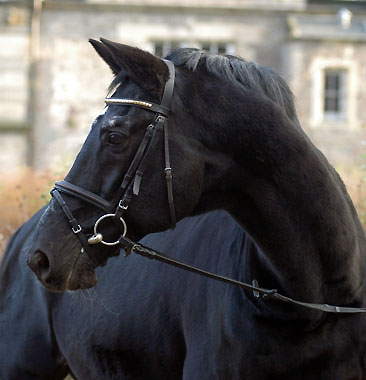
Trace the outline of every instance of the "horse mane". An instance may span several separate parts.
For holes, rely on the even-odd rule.
[[[205,67],[208,72],[221,78],[245,90],[251,90],[256,91],[264,95],[283,109],[290,120],[294,122],[300,127],[296,111],[294,95],[285,80],[277,72],[270,68],[251,61],[247,61],[241,57],[230,55],[215,55],[196,48],[178,48],[170,51],[165,58],[172,61],[177,66],[185,67],[191,71],[195,71],[200,67]],[[121,71],[113,80],[108,89],[108,96],[115,91],[118,86],[123,82],[126,76],[125,72]]]
[[[220,77],[236,85],[240,86],[245,90],[253,90],[262,93],[272,101],[284,109],[288,117],[299,125],[295,105],[293,94],[286,82],[280,75],[270,68],[261,65],[255,62],[247,61],[240,57],[231,55],[217,55],[211,54],[199,49],[191,48],[179,48],[171,51],[165,58],[170,60],[177,66],[182,66],[192,71],[194,71],[203,66],[211,73]]]

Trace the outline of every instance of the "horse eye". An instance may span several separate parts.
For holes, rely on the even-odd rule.
[[[121,144],[123,141],[123,136],[121,134],[117,133],[112,133],[108,135],[108,139],[107,140],[109,144],[118,145],[116,144]]]

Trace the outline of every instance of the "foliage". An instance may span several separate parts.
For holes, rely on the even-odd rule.
[[[57,173],[53,173],[49,171],[38,172],[28,168],[23,168],[11,173],[7,172],[1,173],[0,178],[0,257],[5,249],[8,239],[16,230],[19,226],[27,220],[38,210],[50,200],[49,191],[52,187],[56,179],[64,175]]]
[[[344,182],[355,206],[360,219],[366,232],[366,165],[362,165],[358,168],[354,168],[354,170],[349,170],[343,173],[341,169],[339,171]]]
[[[363,224],[365,228],[366,224],[366,153],[362,153],[361,158],[363,163],[361,164],[360,169],[360,179],[358,185],[358,193],[356,205],[361,221]]]

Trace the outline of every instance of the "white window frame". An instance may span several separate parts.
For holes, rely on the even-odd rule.
[[[356,107],[357,101],[356,96],[358,83],[357,82],[357,70],[358,72],[357,62],[339,58],[333,59],[315,59],[312,64],[310,70],[310,74],[312,79],[311,106],[310,127],[315,128],[320,128],[326,126],[342,129],[346,128],[355,129],[358,125],[356,113]],[[346,76],[345,81],[345,87],[342,97],[341,112],[332,113],[325,111],[324,103],[325,97],[325,73],[332,70],[337,71],[343,71]]]
[[[323,92],[323,107],[324,119],[333,120],[346,120],[347,110],[347,99],[348,97],[347,90],[348,70],[344,69],[327,68],[323,70],[324,79],[323,80],[324,85]],[[328,73],[337,75],[339,82],[339,89],[336,94],[333,95],[333,99],[338,98],[338,109],[333,111],[334,110],[326,110],[326,101],[327,95],[326,82],[326,78]]]
[[[177,47],[181,48],[188,47],[201,48],[206,45],[209,45],[209,52],[213,54],[218,54],[220,46],[225,45],[225,54],[235,54],[235,45],[232,43],[224,41],[196,41],[188,42],[190,41],[167,40],[156,40],[151,42],[151,52],[155,53],[157,44],[162,44],[162,53],[163,51],[162,58],[168,53],[170,49]]]

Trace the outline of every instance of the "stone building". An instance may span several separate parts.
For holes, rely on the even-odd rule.
[[[37,168],[69,166],[86,136],[90,124],[103,107],[103,99],[112,76],[107,67],[97,56],[87,41],[91,38],[103,37],[140,47],[160,55],[177,46],[197,46],[215,53],[231,53],[273,67],[286,78],[295,94],[301,124],[315,142],[326,154],[334,165],[348,168],[358,164],[365,143],[366,111],[366,1],[262,0],[50,0],[7,1],[0,0],[0,170],[19,165],[32,165]]]

